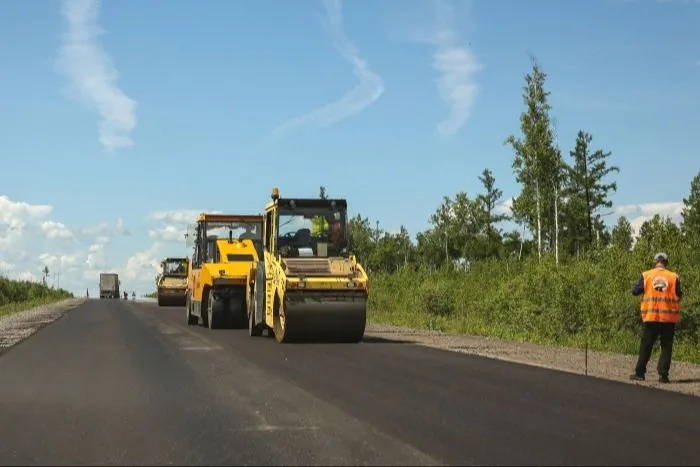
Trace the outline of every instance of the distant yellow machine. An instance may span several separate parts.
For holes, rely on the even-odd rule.
[[[188,258],[168,257],[161,262],[161,273],[156,277],[158,304],[160,306],[184,306],[186,302],[187,276]]]
[[[365,332],[368,292],[368,278],[364,269],[349,252],[347,228],[347,202],[343,199],[299,198],[280,199],[278,188],[272,190],[272,201],[265,207],[263,245],[261,258],[250,270],[247,287],[248,301],[248,327],[250,336],[260,336],[266,328],[279,342],[306,341],[360,342]]]
[[[194,251],[188,274],[185,304],[188,325],[198,324],[200,317],[203,325],[210,328],[235,327],[245,328],[247,323],[246,288],[250,268],[260,259],[262,251],[262,230],[263,218],[259,215],[231,215],[202,213],[192,228],[192,235]]]

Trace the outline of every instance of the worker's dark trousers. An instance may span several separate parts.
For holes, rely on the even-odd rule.
[[[653,347],[657,339],[660,338],[661,350],[661,354],[659,359],[657,368],[660,376],[668,376],[672,359],[672,350],[675,331],[675,323],[657,322],[645,322],[643,325],[643,334],[640,345],[638,359],[635,372],[638,376],[645,376],[647,364],[651,356]]]

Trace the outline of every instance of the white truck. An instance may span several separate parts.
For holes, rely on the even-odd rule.
[[[120,281],[117,273],[101,273],[100,276],[99,288],[100,290],[100,299],[111,298],[120,299]]]

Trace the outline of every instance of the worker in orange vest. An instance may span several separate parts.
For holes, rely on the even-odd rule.
[[[657,253],[654,258],[655,267],[642,273],[641,279],[633,286],[632,294],[636,296],[643,295],[640,308],[643,325],[643,333],[640,344],[638,360],[635,369],[635,373],[629,377],[633,380],[644,380],[647,366],[655,342],[659,337],[661,348],[661,353],[658,363],[659,383],[669,383],[669,374],[672,357],[672,350],[676,324],[680,319],[680,312],[682,292],[679,275],[667,269],[668,263],[668,255],[664,253]]]

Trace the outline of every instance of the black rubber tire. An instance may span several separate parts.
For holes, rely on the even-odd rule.
[[[185,304],[186,313],[187,317],[187,324],[190,325],[197,325],[199,320],[199,318],[191,313],[191,301],[190,296],[191,295],[187,294]]]
[[[207,303],[207,324],[209,329],[218,329],[223,327],[223,322],[225,317],[223,312],[220,308],[216,306],[215,301],[213,295],[213,291],[211,288],[208,292]]]
[[[255,292],[254,290],[248,298],[248,304],[247,308],[248,318],[248,324],[249,336],[253,337],[257,337],[262,336],[263,330],[263,325],[261,324],[255,325],[255,312],[256,308],[255,303]]]

